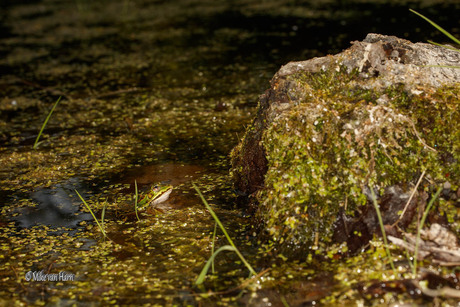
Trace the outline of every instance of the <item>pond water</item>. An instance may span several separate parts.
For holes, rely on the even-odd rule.
[[[231,305],[238,304],[275,306],[311,304],[330,294],[347,290],[336,288],[334,269],[302,261],[289,263],[270,258],[259,243],[250,218],[236,205],[229,174],[229,154],[240,138],[255,112],[258,96],[266,89],[273,74],[285,63],[337,52],[348,47],[350,41],[363,39],[368,32],[396,35],[415,41],[429,39],[444,40],[436,31],[408,11],[408,6],[400,2],[370,1],[196,1],[192,0],[158,1],[135,0],[106,1],[75,0],[69,1],[45,0],[41,1],[5,1],[0,14],[0,191],[1,207],[0,304],[28,303],[54,305],[87,304]],[[234,253],[222,254],[216,258],[216,274],[210,274],[201,288],[193,284],[211,253],[214,221],[193,188],[192,182],[196,183],[250,263],[263,274],[257,282],[245,283],[249,273]],[[142,192],[161,181],[175,186],[167,206],[158,212],[140,212],[140,222],[136,218],[133,205],[134,181]],[[431,1],[429,6],[413,0],[410,7],[432,15],[455,35],[460,32],[456,13],[459,4]],[[28,272],[43,272],[48,279],[63,271],[72,274],[74,281],[30,281]],[[32,147],[50,108],[62,96],[44,131],[37,150]],[[81,194],[101,222],[107,234],[106,239],[75,192]],[[219,231],[215,242],[219,247],[228,243]]]

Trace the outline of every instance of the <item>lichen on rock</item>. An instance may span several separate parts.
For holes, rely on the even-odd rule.
[[[374,189],[380,197],[380,206],[397,187],[402,195],[411,190],[423,171],[431,184],[443,183],[447,180],[457,188],[460,181],[459,148],[460,143],[459,87],[456,81],[438,88],[431,77],[415,82],[401,76],[418,70],[418,76],[429,75],[415,60],[420,59],[416,44],[382,36],[376,41],[374,35],[360,43],[338,55],[315,59],[299,64],[288,64],[279,71],[272,80],[270,89],[261,97],[258,114],[242,142],[233,153],[233,172],[237,187],[245,193],[255,195],[257,203],[256,219],[260,224],[264,234],[279,252],[289,256],[304,255],[311,249],[329,245],[337,236],[345,240],[364,232],[371,238],[377,221],[369,212],[370,189]],[[369,51],[382,48],[377,58],[378,65],[370,61],[364,69],[362,64]],[[414,199],[414,205],[423,206],[427,198],[423,191],[430,188],[426,183]],[[363,217],[368,220],[359,227],[353,228],[356,223],[349,222],[347,226],[344,220],[353,221]],[[393,212],[385,222],[393,224],[399,216]],[[394,55],[390,49],[398,50],[398,54],[404,54],[404,61]],[[410,223],[413,213],[404,223],[403,228]],[[403,208],[386,205],[394,211]]]

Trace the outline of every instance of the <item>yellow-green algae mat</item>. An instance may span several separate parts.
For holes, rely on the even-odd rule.
[[[109,239],[104,240],[98,228],[92,224],[83,222],[85,230],[69,236],[70,229],[61,228],[51,229],[45,226],[38,226],[18,230],[13,223],[4,225],[0,240],[2,249],[1,266],[0,296],[4,303],[13,301],[17,303],[24,302],[41,304],[84,303],[103,301],[109,303],[142,305],[147,303],[166,304],[190,300],[199,300],[200,296],[194,293],[193,283],[210,253],[212,223],[211,218],[204,208],[184,208],[180,210],[174,210],[152,217],[142,216],[141,222],[113,221],[105,221],[105,228]],[[230,278],[228,282],[221,281],[221,289],[237,285]],[[224,275],[241,275],[237,265],[234,272],[220,272]],[[54,278],[52,274],[61,274],[65,273],[68,277],[60,276]]]

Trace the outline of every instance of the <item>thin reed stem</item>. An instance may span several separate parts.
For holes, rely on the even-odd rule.
[[[101,225],[97,219],[95,215],[89,206],[83,198],[76,189],[75,191],[84,204],[87,208],[93,217],[102,233],[103,233],[104,237],[108,237],[107,236],[105,232],[104,229]]]
[[[392,258],[388,245],[386,234],[384,227],[383,221],[376,198],[373,188],[374,187],[369,187],[371,192],[372,201],[376,211],[381,231],[384,242],[386,253],[388,258],[390,262],[391,267],[395,275],[397,274]]]
[[[138,215],[138,193],[137,182],[135,179],[135,199],[134,203],[136,216],[138,221],[140,222],[140,219]]]
[[[413,277],[416,278],[417,268],[417,262],[418,254],[420,239],[420,235],[421,229],[422,229],[429,212],[435,201],[439,196],[443,188],[439,187],[437,191],[430,201],[426,209],[425,210],[421,220],[417,231],[417,235],[414,253],[414,263],[412,269],[413,267]]]
[[[226,245],[220,248],[215,252],[213,253],[211,257],[208,261],[200,274],[200,275],[196,282],[197,285],[202,283],[207,272],[216,255],[221,251],[226,250],[234,251],[245,265],[248,269],[252,275],[257,275],[256,271],[252,267],[247,261],[237,248],[221,222],[206,200],[197,186],[193,182],[192,184],[197,192],[206,208],[207,208],[213,218],[226,237],[230,245]]]
[[[416,10],[409,9],[411,12],[417,15],[422,18],[428,22],[437,29],[457,44],[460,45],[460,41],[451,34],[444,29],[440,26],[428,18],[421,14],[415,11]],[[458,48],[457,51],[459,51]]]
[[[215,222],[213,234],[211,250],[211,254],[214,254],[215,246],[215,242],[217,230],[217,222]],[[214,259],[212,262],[212,273],[215,274]]]
[[[62,96],[60,96],[53,106],[45,120],[37,137],[33,146],[33,149],[35,149],[37,148],[39,143],[38,143],[41,136],[45,127],[51,116],[54,110],[58,104],[61,99]]]

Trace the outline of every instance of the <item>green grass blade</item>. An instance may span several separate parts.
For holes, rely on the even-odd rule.
[[[414,255],[413,276],[415,278],[416,278],[417,266],[417,261],[418,253],[420,238],[420,232],[424,225],[424,224],[429,212],[435,201],[439,196],[443,188],[439,187],[437,191],[430,201],[426,209],[425,210],[421,220],[419,226],[417,233],[416,243],[415,248]]]
[[[104,224],[105,214],[107,203],[107,197],[106,200],[105,200],[101,216],[101,222],[102,228],[104,228]]]
[[[135,179],[135,201],[134,203],[136,216],[138,221],[140,222],[140,219],[138,215],[138,193],[137,182]]]
[[[437,29],[453,41],[457,44],[459,44],[460,46],[460,41],[440,26],[423,15],[415,11],[416,10],[409,9],[411,12],[417,15],[422,18],[428,22]]]
[[[405,251],[406,259],[410,260],[411,258],[410,253],[409,255],[409,251],[406,247],[404,250]],[[414,271],[413,262],[409,261],[408,262],[410,267],[412,271],[413,273]],[[402,238],[405,243],[409,245],[409,244],[406,238],[403,236]]]
[[[445,68],[460,69],[460,66],[456,66],[444,65],[424,65],[421,67],[432,67],[441,68]],[[459,51],[460,53],[460,50]]]
[[[62,96],[60,96],[53,106],[44,122],[38,135],[33,146],[33,149],[35,149],[38,147],[38,143],[41,136],[45,127],[51,116],[54,110],[61,99]]]
[[[217,222],[215,222],[213,234],[211,250],[211,254],[214,254],[215,246],[215,241],[217,230]],[[214,274],[215,272],[214,261],[212,261],[212,273]]]
[[[227,240],[231,246],[235,249],[235,251],[241,260],[253,275],[257,275],[257,274],[250,264],[248,263],[244,257],[236,247],[223,225],[215,213],[209,205],[206,200],[201,193],[197,186],[193,183],[192,184],[193,186],[197,192],[201,199],[204,204],[214,219],[216,223],[217,223],[227,239]]]
[[[373,187],[369,187],[371,192],[372,201],[377,214],[378,219],[384,243],[387,256],[390,262],[391,268],[396,276],[397,272],[394,265],[391,254],[388,247],[388,244],[384,227],[383,221],[376,198],[375,194],[374,193]]]
[[[210,266],[214,262],[214,258],[222,251],[232,251],[236,252],[238,250],[234,247],[229,245],[225,245],[216,250],[211,256],[208,260],[204,267],[199,275],[199,276],[195,282],[196,285],[199,285],[203,283]]]
[[[284,307],[289,307],[289,305],[284,295],[282,295],[281,294],[280,299]]]
[[[105,232],[104,229],[100,224],[93,212],[89,206],[76,189],[75,191],[84,204],[90,212],[97,224],[102,233],[103,233],[104,237],[108,237],[107,236]]]
[[[448,49],[455,51],[460,52],[460,49],[447,45],[440,44],[432,41],[430,40],[428,40],[428,42],[434,45],[435,45]]]

